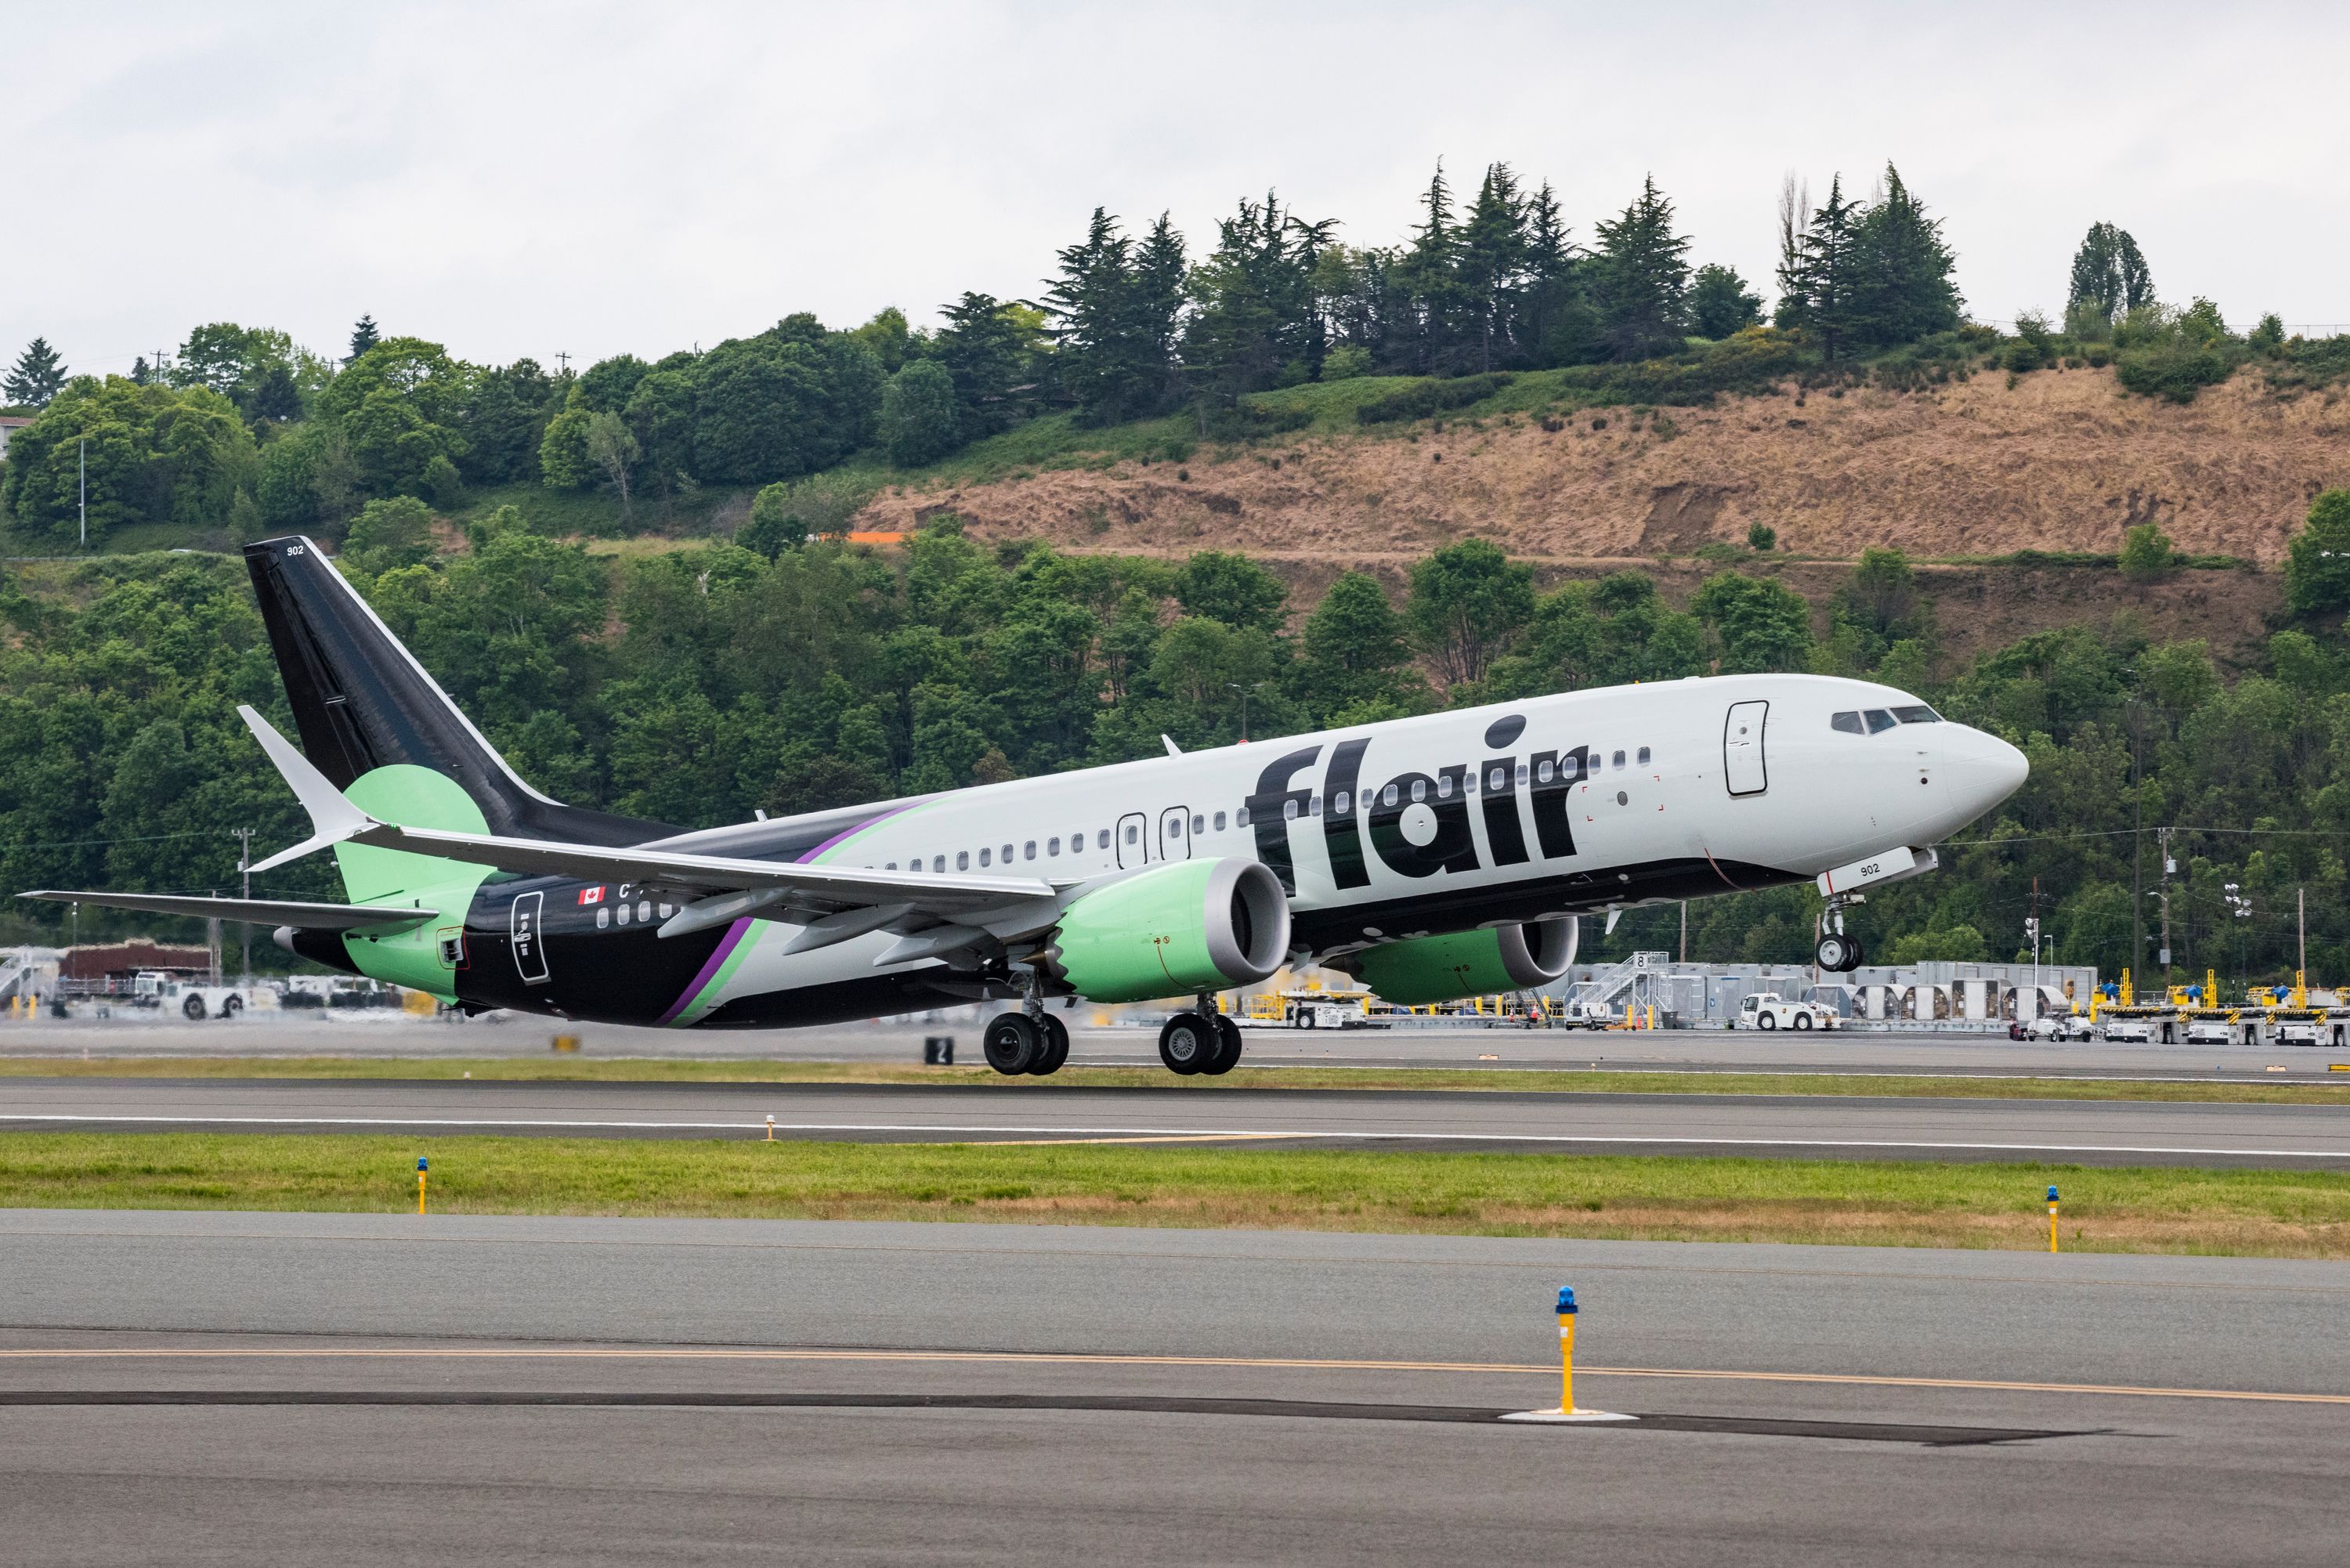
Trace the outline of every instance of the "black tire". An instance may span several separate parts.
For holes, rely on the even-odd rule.
[[[1856,939],[1849,939],[1851,949],[1851,960],[1845,972],[1850,973],[1866,965],[1867,961],[1866,946]]]
[[[1213,1024],[1201,1014],[1186,1011],[1174,1014],[1162,1028],[1158,1047],[1164,1065],[1180,1076],[1197,1075],[1221,1053]]]
[[[1044,1035],[1027,1017],[1019,1012],[1005,1012],[990,1021],[983,1035],[983,1052],[989,1065],[1003,1075],[1014,1076],[1027,1074],[1045,1048]]]
[[[1822,936],[1815,946],[1815,961],[1819,968],[1828,972],[1847,972],[1856,966],[1856,945],[1843,934],[1831,932]]]
[[[1231,1071],[1239,1063],[1243,1048],[1242,1033],[1236,1022],[1221,1014],[1212,1018],[1218,1043],[1218,1049],[1212,1060],[1199,1070],[1208,1075],[1221,1075]]]
[[[1757,1027],[1763,1031],[1775,1031],[1777,1027],[1775,1014],[1765,1012],[1758,1015]]]
[[[1318,1029],[1317,1015],[1311,1010],[1302,1011],[1300,1016],[1302,1027],[1308,1030]]]
[[[185,1018],[191,1021],[202,1021],[206,1015],[206,1005],[201,993],[191,993],[183,1001],[181,1011]]]
[[[223,1000],[221,1016],[224,1019],[233,1018],[244,1009],[244,1003],[240,995],[232,992]]]
[[[1793,1027],[1799,1032],[1810,1032],[1814,1026],[1812,1016],[1807,1012],[1799,1012],[1794,1017]]]
[[[1066,1026],[1059,1018],[1048,1013],[1043,1016],[1044,1046],[1037,1059],[1028,1069],[1031,1075],[1048,1075],[1058,1071],[1066,1060],[1070,1048],[1070,1037]]]

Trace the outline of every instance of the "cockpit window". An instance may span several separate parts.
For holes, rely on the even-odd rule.
[[[1891,711],[1895,718],[1903,723],[1918,723],[1941,722],[1941,716],[1929,707],[1922,705],[1896,707]]]
[[[1866,733],[1860,714],[1856,710],[1834,713],[1831,719],[1831,728],[1836,732],[1856,734]]]
[[[1895,727],[1896,722],[1890,713],[1883,710],[1870,710],[1863,711],[1870,734],[1878,733]]]

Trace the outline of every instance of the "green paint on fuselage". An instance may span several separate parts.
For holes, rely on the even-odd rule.
[[[380,981],[426,992],[446,1002],[455,1002],[455,971],[441,946],[445,936],[462,938],[467,909],[491,867],[460,861],[344,843],[334,847],[347,894],[353,903],[398,905],[439,910],[441,919],[390,935],[346,935],[346,950],[360,971]],[[485,834],[488,826],[479,805],[453,781],[428,768],[402,763],[377,768],[357,780],[344,793],[350,801],[380,820],[405,826]]]

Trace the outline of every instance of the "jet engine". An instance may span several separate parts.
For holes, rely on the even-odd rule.
[[[1383,943],[1353,955],[1353,965],[1359,980],[1384,1000],[1398,1006],[1418,1006],[1471,996],[1537,987],[1561,979],[1575,960],[1579,937],[1577,919],[1567,917]]]
[[[1254,983],[1272,975],[1285,960],[1291,929],[1289,905],[1276,875],[1256,861],[1222,857],[1166,863],[1081,896],[1065,911],[1041,956],[1047,968],[1079,994],[1100,1002],[1123,1002],[1192,994]]]

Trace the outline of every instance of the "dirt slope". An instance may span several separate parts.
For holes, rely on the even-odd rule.
[[[1304,560],[1409,558],[1465,534],[1482,535],[1523,558],[1562,561],[1685,555],[1709,541],[1742,543],[1754,521],[1775,526],[1783,550],[1848,558],[1867,544],[1895,544],[1921,557],[2002,555],[2019,549],[2111,552],[2130,523],[2157,520],[2183,550],[2276,561],[2316,491],[2350,483],[2350,404],[2333,393],[2277,401],[2251,371],[2182,407],[2121,394],[2108,371],[2084,369],[2028,375],[2012,390],[1993,373],[1922,393],[1748,397],[1641,420],[1620,409],[1579,416],[1555,433],[1523,419],[1419,429],[1411,439],[1350,434],[1229,452],[1203,449],[1180,471],[1168,463],[1039,473],[1023,480],[883,494],[859,518],[860,528],[903,529],[938,507],[960,511],[983,537],[1045,537],[1067,545],[1178,552],[1212,546]]]

